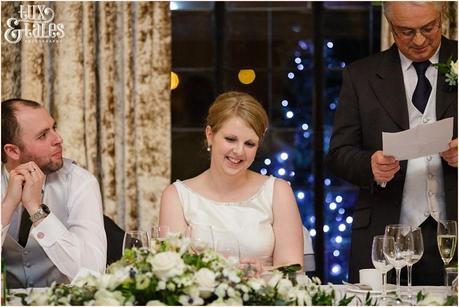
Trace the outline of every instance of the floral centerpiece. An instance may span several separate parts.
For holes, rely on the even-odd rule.
[[[249,269],[242,269],[233,260],[222,257],[210,249],[198,254],[190,248],[190,239],[185,237],[171,237],[164,241],[152,241],[151,250],[137,249],[127,250],[121,259],[108,267],[105,274],[98,276],[88,274],[79,276],[70,284],[54,284],[44,291],[30,290],[25,293],[15,295],[20,296],[22,305],[183,305],[345,305],[354,304],[374,305],[378,302],[371,298],[368,292],[364,300],[335,291],[331,285],[321,285],[321,281],[315,277],[311,279],[303,274],[295,274],[300,265],[284,267],[260,277],[253,277]],[[432,301],[425,297],[419,297],[420,301]]]
[[[293,274],[294,266],[274,271],[264,278],[254,277],[232,260],[223,257],[210,250],[197,254],[190,247],[189,237],[171,237],[164,241],[152,241],[151,250],[134,249],[126,251],[121,260],[110,265],[104,274],[97,277],[90,274],[78,277],[70,285],[54,284],[44,291],[30,291],[21,297],[23,305],[348,305],[354,297],[341,296],[330,286],[322,286],[318,278],[310,278],[305,275]]]

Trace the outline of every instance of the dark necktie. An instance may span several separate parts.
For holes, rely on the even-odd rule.
[[[32,223],[30,219],[30,216],[28,212],[24,207],[23,210],[21,218],[21,222],[19,231],[18,242],[21,246],[25,247],[27,243],[30,230]],[[43,199],[44,190],[40,191]]]
[[[30,215],[29,214],[25,208],[23,208],[23,210],[21,218],[21,222],[20,226],[19,233],[18,241],[21,246],[25,247],[27,242],[30,230],[32,223],[30,219]]]
[[[412,97],[412,101],[415,107],[422,113],[424,113],[432,88],[430,83],[425,74],[426,70],[431,65],[430,61],[423,62],[412,62],[418,76],[418,81]]]

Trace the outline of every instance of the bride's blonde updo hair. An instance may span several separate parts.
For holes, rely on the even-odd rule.
[[[261,144],[269,124],[266,112],[261,104],[252,96],[246,93],[234,91],[229,91],[218,96],[209,109],[207,119],[207,125],[211,128],[213,133],[216,133],[222,126],[225,121],[231,118],[236,117],[241,118],[247,125],[253,129],[259,138],[259,145]]]

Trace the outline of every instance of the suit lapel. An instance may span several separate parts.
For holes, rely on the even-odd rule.
[[[457,87],[452,87],[447,84],[445,80],[445,75],[439,72],[438,73],[437,81],[436,102],[436,109],[437,119],[442,119],[446,111],[453,102],[457,100]],[[454,51],[450,42],[443,37],[439,54],[439,63],[446,63],[449,57],[453,57],[453,60],[457,60],[457,49]]]
[[[403,130],[409,129],[409,121],[407,104],[403,78],[403,74],[401,68],[400,60],[397,48],[394,44],[384,55],[376,71],[376,73],[371,83],[371,85],[379,102],[396,124]]]

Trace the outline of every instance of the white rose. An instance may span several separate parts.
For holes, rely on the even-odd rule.
[[[166,289],[166,282],[163,281],[159,281],[157,285],[157,290],[162,290]]]
[[[226,296],[226,291],[228,287],[229,286],[225,283],[222,283],[216,287],[215,292],[215,293],[217,296],[222,298]]]
[[[247,282],[250,287],[254,290],[257,291],[261,289],[265,284],[264,280],[262,279],[256,278],[252,278]]]
[[[425,298],[419,302],[418,301],[417,305],[424,306],[439,306],[444,304],[442,297],[431,294],[427,294]]]
[[[157,254],[151,258],[149,262],[151,263],[153,273],[157,276],[162,279],[166,279],[174,276],[182,274],[184,270],[184,264],[179,254],[172,252],[163,252],[158,254]]]
[[[226,305],[224,301],[221,297],[218,297],[219,298],[215,300],[211,303],[207,305],[211,306],[224,306]]]
[[[268,282],[268,286],[275,288],[277,284],[283,276],[282,273],[278,272],[273,272],[273,273]]]
[[[283,296],[285,296],[288,292],[293,286],[291,281],[287,279],[281,279],[278,283],[277,285],[278,293],[282,295]]]
[[[227,293],[228,297],[233,298],[237,296],[238,292],[235,291],[234,288],[230,287],[227,289]]]
[[[131,266],[127,266],[129,267],[124,267],[117,270],[110,274],[102,274],[96,281],[97,285],[95,286],[100,289],[105,289],[112,290],[119,286],[120,284],[124,282],[130,278],[130,274]]]
[[[216,280],[215,282],[216,274],[210,270],[206,268],[201,268],[195,275],[195,279],[199,287],[200,293],[203,298],[208,298],[213,292],[213,290],[216,285]]]
[[[295,303],[295,305],[302,306],[311,306],[312,304],[312,299],[308,292],[305,290],[300,290],[295,287],[296,288],[291,288],[289,292],[288,291],[288,296],[289,300],[293,300]]]
[[[96,292],[94,297],[95,299],[94,305],[99,306],[116,306],[123,305],[125,299],[123,296],[120,291],[116,291],[112,292],[105,289],[101,289]]]
[[[148,301],[146,304],[146,306],[165,306],[167,305],[157,300],[150,300],[152,301]]]
[[[202,305],[204,304],[204,300],[202,298],[198,297],[194,297],[186,295],[181,295],[179,298],[179,302],[180,304],[185,306],[194,305]]]
[[[30,294],[26,297],[26,302],[28,302],[28,304],[33,305],[42,306],[49,305],[48,298],[49,297],[53,294],[52,293],[51,291],[46,291],[44,292],[31,290]],[[20,305],[22,304],[17,304]]]
[[[230,298],[226,300],[222,299],[223,298],[218,298],[218,299],[209,304],[209,306],[231,306],[229,305],[236,306],[242,306],[243,304],[242,300],[239,298]]]
[[[206,268],[201,268],[200,270],[196,272],[195,277],[195,279],[199,286],[206,288],[211,288],[215,287],[216,283],[215,278],[216,278],[216,274],[210,270]]]
[[[455,74],[457,75],[458,73],[458,61],[452,61],[450,65],[451,67],[451,71]]]
[[[311,280],[307,275],[303,274],[297,274],[296,279],[298,285],[302,286],[306,286],[310,284],[311,284],[312,281]]]
[[[79,272],[76,277],[72,280],[71,284],[77,287],[81,287],[85,285],[90,286],[97,286],[97,278],[100,277],[100,274],[97,276],[91,272],[87,271],[85,272]]]
[[[225,269],[224,275],[228,277],[229,280],[235,283],[239,283],[241,279],[240,278],[237,274],[237,272],[233,270],[227,270]]]
[[[168,282],[166,286],[167,289],[171,291],[175,291],[176,287],[176,285],[172,282]]]
[[[230,306],[242,306],[243,304],[243,300],[242,302],[241,298],[236,297],[233,297],[229,298],[224,301],[225,303],[225,305]]]

